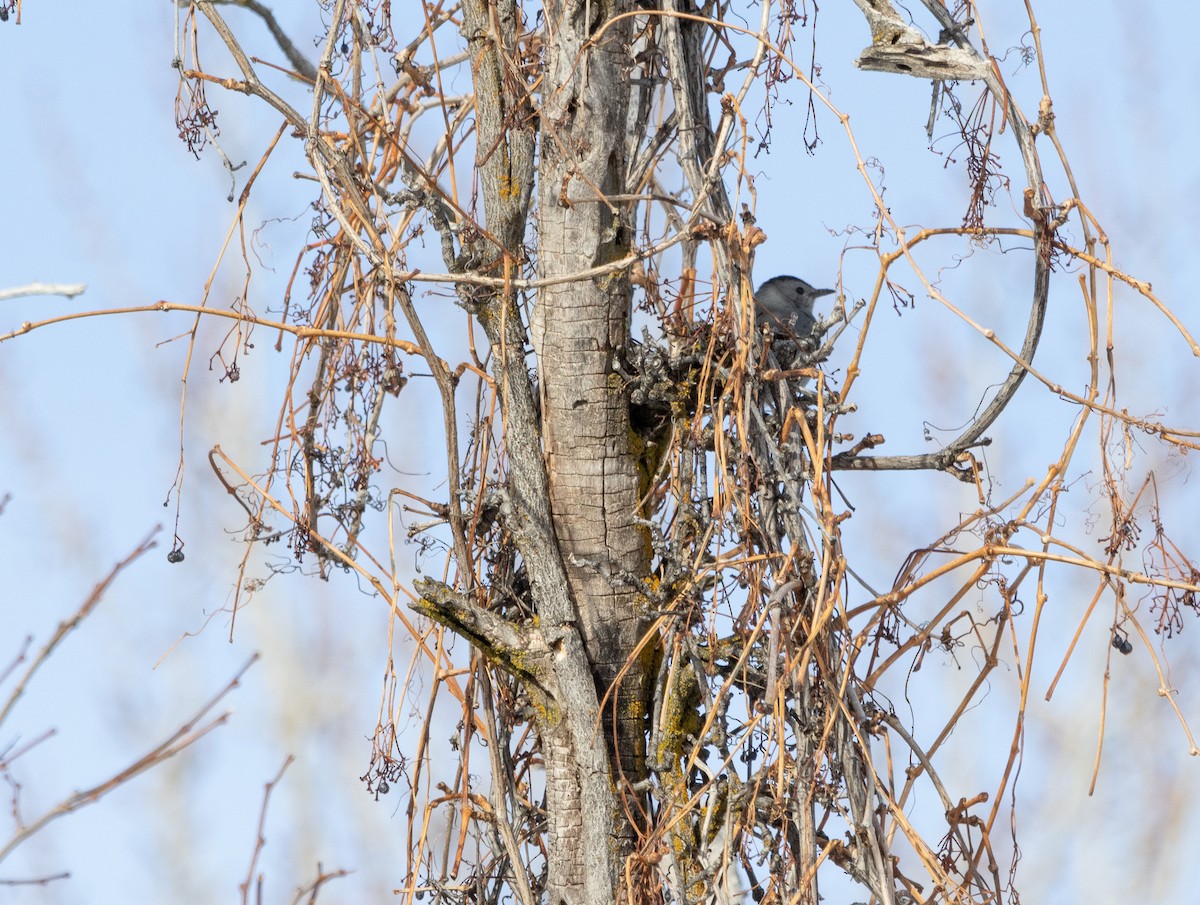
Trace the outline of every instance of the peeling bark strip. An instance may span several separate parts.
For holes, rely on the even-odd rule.
[[[629,447],[630,427],[626,391],[613,369],[613,350],[628,337],[631,292],[627,273],[604,278],[566,281],[542,289],[536,301],[531,337],[538,360],[543,419],[543,438],[554,526],[598,694],[611,693],[604,714],[593,721],[614,764],[628,783],[638,782],[645,775],[645,668],[635,663],[611,690],[648,625],[636,604],[633,579],[648,575],[648,549],[635,517],[638,500],[638,471]],[[635,7],[628,0],[562,0],[545,4],[548,42],[543,83],[538,191],[539,277],[566,276],[626,255],[632,242],[628,203],[608,200],[625,192],[632,17],[610,24],[595,44],[589,42],[609,20]],[[572,806],[573,787],[584,783],[570,752],[547,750],[548,808],[555,851],[551,858],[551,887],[576,889],[602,848],[610,851],[618,868],[633,846],[635,834],[623,808],[600,813],[585,801],[582,810]],[[574,736],[575,756],[598,739]],[[570,710],[587,702],[564,702]]]

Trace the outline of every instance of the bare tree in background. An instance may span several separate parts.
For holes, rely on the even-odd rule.
[[[1194,605],[1200,575],[1162,528],[1140,542],[1136,513],[1149,511],[1147,487],[1130,489],[1108,452],[1122,435],[1191,450],[1195,435],[1125,413],[1116,400],[1103,299],[1116,279],[1159,302],[1110,263],[1102,232],[1080,199],[1055,132],[1049,88],[1026,109],[1009,93],[966,4],[922,0],[918,24],[884,0],[856,0],[872,38],[856,63],[877,75],[881,104],[896,77],[927,79],[962,131],[974,193],[962,225],[900,228],[869,178],[877,282],[861,302],[845,298],[810,341],[789,342],[754,329],[755,189],[746,167],[760,139],[747,127],[790,83],[835,112],[793,57],[810,9],[791,0],[751,4],[616,0],[329,1],[315,67],[258,2],[181,2],[179,131],[198,153],[220,126],[207,97],[221,89],[247,93],[280,119],[278,134],[244,182],[238,218],[279,144],[299,142],[318,186],[312,243],[296,252],[292,292],[276,314],[202,306],[234,324],[221,357],[231,378],[247,337],[274,331],[294,337],[290,379],[268,463],[238,462],[214,448],[211,466],[249,514],[249,549],[281,538],[268,524],[283,515],[294,557],[316,571],[353,570],[385,601],[434,681],[420,738],[402,737],[409,671],[388,663],[388,688],[366,778],[370,790],[407,796],[405,900],[572,905],[653,901],[815,903],[828,885],[872,903],[1013,900],[1015,867],[996,853],[1017,823],[1005,803],[1019,765],[1031,648],[1016,643],[1013,620],[1040,618],[1047,569],[1076,570],[1113,614],[1115,653],[1145,634],[1125,594],[1138,585],[1165,620]],[[936,451],[881,454],[882,437],[844,431],[878,309],[891,301],[893,268],[909,268],[926,291],[1008,356],[1012,369],[962,433]],[[833,478],[845,470],[875,470],[881,497],[897,469],[977,486],[980,506],[967,516],[946,512],[944,536],[913,552],[889,589],[867,588],[841,540],[849,509]],[[1024,345],[1011,349],[926,277],[912,250],[933,240],[983,244],[1003,236],[1023,243],[1028,279],[1007,291],[1029,310]],[[1022,385],[1073,402],[1061,456],[1013,497],[995,500],[979,453]],[[938,756],[962,713],[977,706],[1005,641],[1020,684],[1006,769],[982,795],[946,787]],[[899,686],[932,647],[969,641],[988,650],[947,724],[916,732],[880,689]],[[1090,383],[1077,394],[1035,368],[1053,268],[1077,267],[1089,320]],[[1060,498],[1069,475],[1095,468],[1112,527],[1098,557],[1060,539]],[[431,499],[385,463],[382,441],[412,431],[444,433],[441,496]],[[451,294],[470,317],[470,335],[439,347],[415,299]],[[429,733],[455,721],[461,763],[450,785],[430,775]],[[247,7],[267,23],[275,45],[250,50],[224,17],[229,6]],[[1005,190],[1015,198],[1024,226],[992,226],[984,216],[989,196]],[[423,577],[405,585],[394,565],[404,540],[424,544]],[[855,344],[840,384],[820,369],[838,341]],[[432,380],[441,410],[405,405],[417,380]],[[983,621],[963,610],[962,597],[982,587],[992,610]],[[205,67],[213,41],[231,53],[236,72]],[[941,802],[934,817],[909,813],[919,789]],[[1044,176],[1039,152],[1053,151],[1058,186]],[[1078,440],[1094,421],[1102,442],[1088,453]],[[998,170],[1001,143],[1021,168]],[[441,248],[441,273],[431,269],[428,240]],[[1042,59],[1031,11],[1032,57]]]

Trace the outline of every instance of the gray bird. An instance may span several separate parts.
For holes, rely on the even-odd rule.
[[[788,275],[782,275],[766,280],[755,293],[755,323],[757,328],[769,327],[776,336],[801,341],[810,335],[815,324],[813,309],[815,299],[833,293],[834,289],[816,289],[804,280]]]

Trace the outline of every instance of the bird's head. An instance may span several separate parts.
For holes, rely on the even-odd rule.
[[[817,298],[833,293],[834,289],[817,289],[803,279],[788,275],[781,275],[770,279],[763,283],[755,293],[757,327],[768,326],[777,334],[799,339],[809,335],[815,323],[813,315],[813,304]]]

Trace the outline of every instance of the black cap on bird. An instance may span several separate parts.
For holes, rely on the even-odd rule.
[[[811,333],[815,324],[813,306],[815,299],[833,293],[834,289],[816,289],[804,280],[788,275],[780,275],[772,278],[763,283],[755,293],[755,323],[757,328],[769,327],[776,336],[797,340],[807,338]]]

